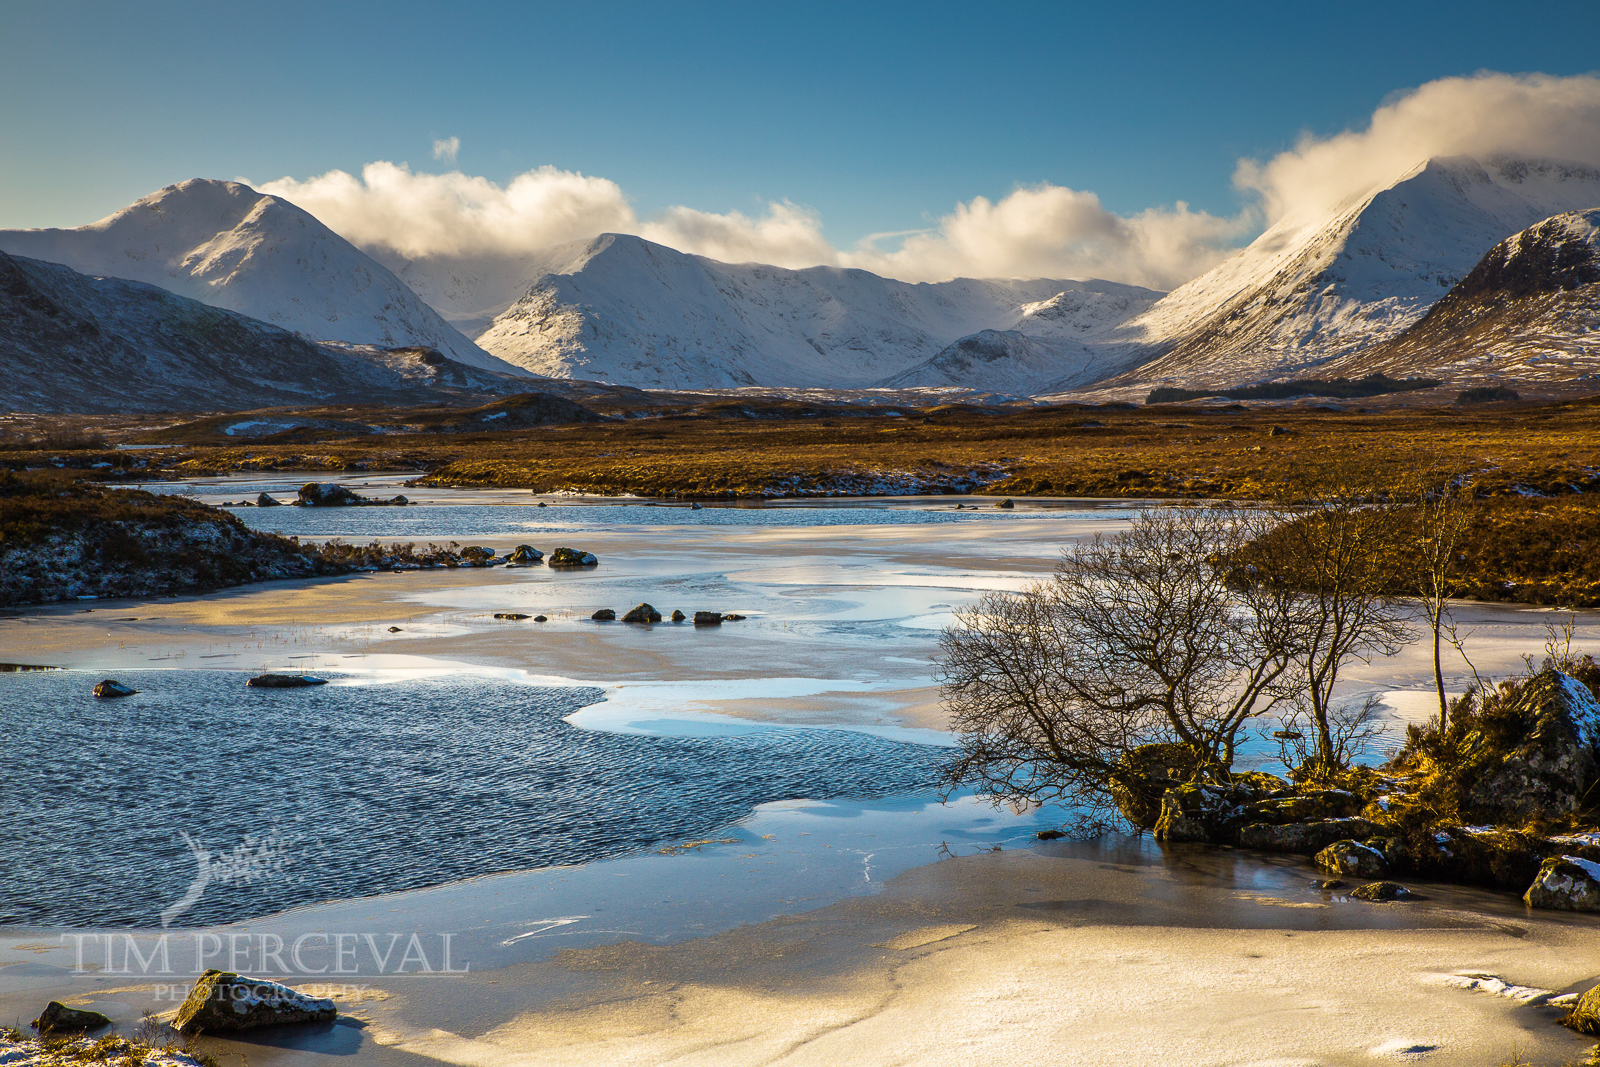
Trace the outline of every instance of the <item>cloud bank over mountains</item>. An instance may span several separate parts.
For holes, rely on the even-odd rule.
[[[611,180],[547,166],[522,173],[503,185],[459,170],[434,175],[382,160],[365,166],[359,178],[339,169],[304,180],[285,177],[257,188],[303,207],[359,247],[388,250],[408,258],[481,256],[508,258],[605,232],[631,233],[682,251],[730,262],[760,262],[795,268],[822,265],[861,268],[904,281],[942,281],[957,277],[1095,277],[1171,290],[1215,265],[1265,226],[1296,217],[1311,222],[1356,196],[1381,188],[1429,156],[1509,154],[1563,158],[1600,166],[1600,78],[1490,73],[1432,81],[1391,99],[1376,110],[1366,128],[1323,137],[1305,134],[1293,148],[1265,161],[1240,160],[1234,181],[1250,202],[1231,218],[1192,210],[1183,202],[1124,217],[1106,209],[1095,194],[1048,183],[1018,188],[997,200],[977,195],[916,233],[902,234],[898,247],[883,248],[871,237],[850,250],[833,247],[816,212],[786,201],[770,202],[763,214],[715,213],[677,205],[650,219],[639,219],[622,188]],[[452,160],[460,142],[452,137],[438,157]]]

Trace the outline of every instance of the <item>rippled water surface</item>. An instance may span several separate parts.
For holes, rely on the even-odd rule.
[[[126,699],[98,702],[89,693],[98,676],[67,671],[0,675],[0,719],[8,754],[0,811],[8,846],[0,852],[0,924],[158,925],[165,909],[174,926],[238,919],[297,904],[419,887],[496,871],[581,862],[708,834],[762,802],[794,798],[874,797],[924,788],[936,783],[942,750],[831,730],[766,730],[738,736],[668,737],[590,732],[570,726],[561,718],[601,697],[599,689],[539,688],[485,675],[369,682],[348,679],[310,690],[250,690],[236,671],[149,671],[122,675],[142,693]]]

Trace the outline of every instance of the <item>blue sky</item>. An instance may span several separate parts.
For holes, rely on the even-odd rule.
[[[460,169],[499,182],[544,164],[617,182],[642,219],[677,204],[708,212],[759,213],[769,201],[786,200],[816,213],[828,241],[841,248],[872,232],[918,229],[975,195],[999,199],[1018,186],[1044,182],[1094,193],[1119,215],[1180,201],[1220,217],[1237,213],[1242,197],[1230,181],[1239,157],[1266,158],[1292,146],[1304,130],[1321,136],[1364,124],[1388,96],[1440,77],[1490,70],[1571,75],[1596,69],[1600,3],[951,4],[281,3],[260,7],[231,4],[0,2],[0,227],[75,225],[100,217],[161,186],[190,177],[302,178],[384,159],[438,172],[433,140],[458,136]]]

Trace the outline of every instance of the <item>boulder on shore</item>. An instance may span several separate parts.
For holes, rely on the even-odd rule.
[[[613,609],[607,608],[603,608],[596,611],[591,615],[591,619],[595,621],[616,621],[616,613]]]
[[[1545,860],[1523,898],[1530,907],[1545,909],[1590,912],[1600,911],[1600,864],[1574,856],[1560,855]],[[1600,1004],[1596,1004],[1597,1014],[1600,1014]]]
[[[57,1001],[51,1001],[31,1025],[42,1034],[60,1033],[92,1030],[111,1025],[111,1020],[103,1014],[95,1011],[68,1007]]]
[[[1383,854],[1377,849],[1354,840],[1347,839],[1334,842],[1316,854],[1315,861],[1318,868],[1330,874],[1351,876],[1368,879],[1378,878],[1388,872],[1388,863]]]
[[[173,1020],[172,1027],[184,1032],[214,1034],[294,1024],[333,1022],[338,1016],[332,999],[310,997],[281,984],[211,969],[201,976]]]
[[[621,621],[628,623],[656,623],[662,620],[661,614],[648,603],[640,603],[624,614]]]
[[[246,685],[250,687],[273,688],[295,688],[317,686],[326,684],[326,680],[306,675],[295,675],[272,673],[267,673],[247,679]]]
[[[547,562],[548,566],[555,568],[568,568],[594,566],[598,564],[598,559],[590,552],[563,547],[558,547],[551,554]]]
[[[105,679],[95,685],[92,692],[94,697],[104,699],[110,699],[126,697],[136,694],[138,691],[113,679]]]
[[[693,623],[698,626],[703,625],[720,625],[723,620],[723,616],[720,612],[708,611],[695,611],[693,618]]]

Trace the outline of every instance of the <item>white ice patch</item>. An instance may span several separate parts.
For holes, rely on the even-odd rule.
[[[1553,991],[1509,983],[1497,976],[1479,973],[1443,975],[1444,984],[1458,988],[1507,998],[1524,1004],[1545,1003],[1553,995]]]
[[[1571,676],[1561,673],[1558,677],[1571,707],[1573,720],[1586,744],[1593,746],[1600,741],[1600,704],[1586,686]]]
[[[1437,1050],[1439,1044],[1403,1038],[1394,1038],[1369,1048],[1369,1054],[1377,1057],[1396,1058],[1406,1061],[1414,1061]]]
[[[1564,861],[1574,864],[1582,869],[1596,882],[1600,882],[1600,864],[1578,857],[1567,855],[1562,857]]]

